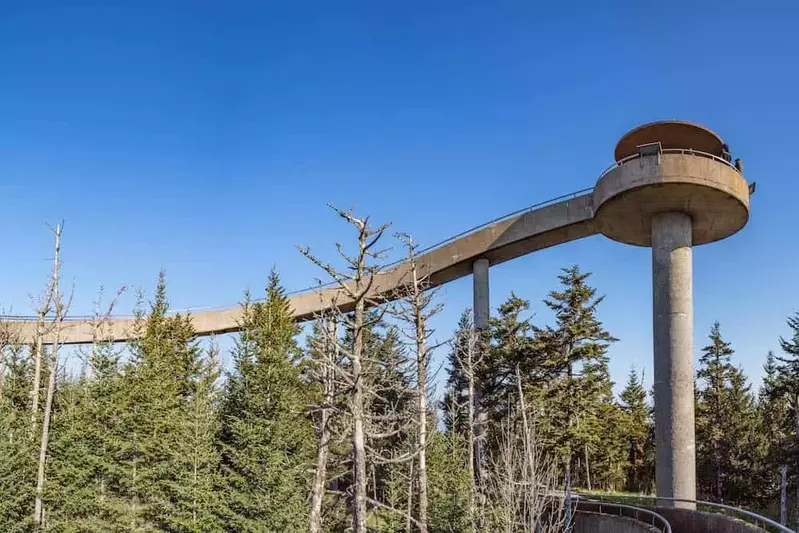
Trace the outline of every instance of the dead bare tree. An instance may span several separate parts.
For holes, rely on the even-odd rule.
[[[103,348],[113,349],[113,312],[120,296],[127,290],[127,286],[121,286],[107,304],[104,305],[103,299],[104,295],[104,289],[101,285],[98,290],[98,296],[94,303],[94,311],[91,320],[89,321],[91,332],[91,342],[88,353],[82,346],[78,349],[78,355],[82,360],[90,375],[96,374],[97,369],[96,367],[99,351]],[[125,350],[121,346],[115,355],[120,356]]]
[[[403,332],[410,342],[415,358],[413,362],[416,376],[416,414],[416,452],[417,456],[416,483],[418,494],[418,524],[421,533],[428,533],[428,491],[426,449],[427,441],[428,398],[431,392],[428,385],[430,356],[432,351],[436,346],[431,346],[430,341],[434,332],[428,327],[429,320],[441,311],[442,305],[434,303],[435,292],[430,289],[429,276],[424,274],[418,262],[418,248],[409,234],[399,233],[395,236],[402,241],[407,251],[406,261],[407,275],[400,288],[398,304],[392,307],[392,313],[408,326]]]
[[[46,286],[45,292],[39,299],[37,306],[37,316],[35,340],[35,347],[32,347],[34,363],[34,373],[31,394],[31,433],[35,432],[39,408],[42,366],[42,361],[46,356],[44,352],[44,339],[51,331],[52,324],[47,323],[46,317],[52,310],[55,286],[53,281],[57,279],[57,270],[59,267],[57,260],[59,241],[57,236],[55,246],[55,255],[52,272]]]
[[[48,383],[43,415],[35,499],[34,522],[36,528],[41,529],[43,525],[43,516],[42,499],[45,481],[45,466],[47,454],[53,399],[55,391],[59,349],[60,345],[60,335],[71,300],[65,301],[59,287],[60,270],[61,266],[60,255],[61,237],[63,229],[63,222],[51,228],[54,234],[54,268],[48,291],[51,295],[52,308],[54,312],[51,326],[47,329],[52,337],[50,356],[46,358],[48,375]]]
[[[554,489],[557,483],[557,463],[550,457],[544,454],[536,436],[535,422],[527,407],[518,369],[517,370],[518,403],[515,410],[503,423],[497,452],[487,472],[488,528],[490,532],[519,533],[561,533],[564,526],[563,499],[555,495]]]
[[[311,499],[308,529],[310,533],[321,533],[323,529],[323,502],[326,491],[328,477],[327,473],[331,442],[333,438],[333,430],[332,426],[336,400],[339,392],[334,370],[339,367],[338,330],[335,319],[329,311],[319,316],[315,326],[317,337],[312,340],[310,370],[313,381],[321,385],[321,401],[314,409],[313,415],[317,444],[316,461],[311,491]]]
[[[366,405],[364,355],[364,331],[369,325],[365,318],[365,310],[376,276],[380,271],[380,266],[375,263],[382,258],[382,252],[375,247],[389,225],[385,224],[375,228],[370,227],[368,217],[358,218],[353,213],[329,206],[357,230],[358,247],[354,255],[347,255],[339,243],[337,250],[348,266],[347,272],[340,271],[310,253],[308,248],[300,248],[303,255],[320,268],[335,282],[339,290],[354,303],[354,311],[351,318],[339,312],[335,313],[339,323],[343,323],[350,329],[353,340],[351,347],[339,343],[339,349],[347,356],[349,369],[337,368],[337,379],[344,380],[349,390],[347,406],[352,423],[352,475],[353,479],[352,512],[352,528],[354,533],[367,533],[367,492],[368,474],[366,464],[365,409]]]
[[[452,341],[452,349],[461,372],[466,383],[466,405],[454,405],[449,407],[455,411],[466,408],[466,427],[469,445],[468,450],[469,456],[468,463],[470,488],[468,512],[473,531],[480,530],[483,522],[483,515],[485,503],[480,496],[484,493],[484,476],[479,476],[477,471],[478,465],[477,443],[478,439],[477,403],[478,371],[482,364],[482,360],[485,352],[481,348],[481,332],[470,326],[467,330],[460,330]],[[451,401],[458,401],[455,397]]]

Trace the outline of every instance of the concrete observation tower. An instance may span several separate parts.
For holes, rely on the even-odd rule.
[[[652,248],[656,466],[657,496],[686,500],[696,500],[693,340],[692,247],[724,239],[740,230],[748,222],[750,188],[743,176],[741,160],[733,162],[727,146],[717,134],[698,124],[680,121],[663,121],[643,125],[630,131],[621,138],[615,149],[615,164],[600,176],[591,194],[568,201],[573,205],[586,198],[591,212],[593,227],[579,236],[600,233],[617,242]],[[488,299],[489,259],[478,259],[473,262],[474,300],[474,322],[477,329],[488,327],[489,306]],[[677,507],[693,507],[690,503],[674,502]],[[572,239],[565,234],[560,243]]]
[[[615,164],[600,176],[595,187],[530,206],[459,234],[423,251],[417,260],[421,275],[427,275],[432,288],[472,274],[474,286],[474,326],[479,329],[489,327],[489,267],[556,245],[599,234],[619,242],[652,248],[655,392],[656,472],[658,497],[695,500],[695,462],[693,364],[692,247],[726,238],[741,229],[748,222],[750,186],[745,180],[739,159],[733,164],[729,150],[717,134],[695,123],[665,120],[640,126],[624,135],[615,148]],[[322,309],[334,305],[344,312],[353,310],[354,303],[347,292],[333,286],[292,293],[290,306],[297,321],[313,320]],[[241,307],[235,306],[192,312],[192,320],[198,336],[240,331]],[[399,262],[379,274],[372,285],[373,295],[391,299],[408,278],[408,264]],[[74,317],[64,324],[59,341],[65,344],[84,344],[93,342],[93,317]],[[128,342],[135,333],[135,319],[115,316],[106,329],[109,341]],[[14,321],[23,339],[31,343],[39,331],[35,316],[0,316],[0,321]]]
[[[748,221],[750,188],[742,174],[742,164],[739,159],[733,166],[727,146],[717,134],[699,125],[685,122],[666,121],[643,125],[625,134],[615,148],[616,166],[600,177],[593,192],[594,219],[599,232],[611,239],[628,244],[651,247],[653,276],[653,320],[655,403],[656,482],[658,496],[692,500],[696,499],[693,340],[692,247],[724,239],[740,230]]]

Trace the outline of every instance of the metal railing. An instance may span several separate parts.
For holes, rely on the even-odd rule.
[[[650,525],[657,529],[662,533],[672,533],[672,529],[670,523],[661,515],[650,509],[612,502],[592,501],[577,495],[573,497],[575,511],[579,511],[596,512],[603,515],[609,515],[632,519],[642,523]],[[591,509],[592,506],[597,510]]]
[[[614,503],[613,500],[619,499],[639,503],[652,502],[647,506],[656,507],[660,501],[694,504],[697,508],[736,519],[743,521],[761,529],[782,533],[795,533],[793,530],[773,520],[742,508],[708,501],[652,496],[580,494],[580,500],[607,503]]]
[[[662,149],[660,153],[674,153],[688,155],[693,155],[708,158],[724,164],[738,171],[738,170],[733,163],[723,158],[713,154],[692,149],[673,148],[669,149]],[[599,179],[600,179],[613,170],[627,162],[649,156],[636,153],[619,160],[608,167],[600,174]]]

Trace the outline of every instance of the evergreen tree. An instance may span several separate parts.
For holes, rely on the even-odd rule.
[[[492,343],[479,369],[479,384],[482,391],[483,409],[488,415],[490,423],[489,435],[498,435],[500,431],[499,427],[518,402],[517,369],[521,378],[523,386],[534,394],[548,377],[546,369],[541,363],[541,351],[532,334],[533,326],[529,318],[522,316],[529,308],[529,302],[513,294],[497,309],[497,318],[490,320]]]
[[[445,393],[440,405],[444,418],[444,424],[447,430],[465,436],[468,431],[468,380],[463,367],[469,351],[469,344],[473,331],[471,309],[465,309],[460,317],[447,358],[446,370],[447,374]]]
[[[788,326],[792,331],[790,339],[780,338],[780,345],[783,352],[783,356],[777,356],[777,375],[774,381],[774,396],[781,399],[787,405],[790,418],[790,430],[791,438],[787,441],[783,452],[785,464],[789,465],[789,472],[792,488],[796,495],[794,503],[794,518],[799,528],[799,467],[795,466],[799,464],[799,312],[787,319]]]
[[[646,460],[646,451],[647,439],[651,429],[650,417],[651,411],[646,402],[646,392],[642,383],[643,379],[639,375],[634,367],[629,371],[627,384],[621,394],[622,407],[625,413],[623,430],[628,446],[628,457],[626,467],[626,475],[625,490],[633,492],[648,492],[651,488],[652,477],[648,471]]]
[[[62,379],[56,400],[53,424],[53,437],[48,465],[47,492],[48,527],[56,531],[107,532],[128,530],[121,514],[123,507],[119,486],[120,471],[118,464],[120,444],[125,438],[125,432],[119,423],[119,395],[122,377],[119,371],[119,355],[109,342],[99,342],[93,346],[87,362],[91,375],[85,371],[78,380]]]
[[[305,412],[308,398],[307,386],[301,378],[301,369],[297,364],[301,354],[295,338],[300,329],[292,318],[288,299],[274,270],[270,276],[264,303],[253,303],[247,298],[243,303],[241,329],[233,354],[233,370],[228,380],[222,414],[222,461],[226,484],[227,510],[225,520],[229,529],[243,532],[280,531],[300,531],[307,521],[306,496],[308,485],[308,469],[313,453],[313,431]]]
[[[715,322],[709,334],[710,344],[702,349],[697,376],[700,383],[697,389],[696,429],[697,437],[697,468],[699,491],[704,497],[724,501],[741,502],[751,495],[753,472],[757,464],[757,455],[762,449],[757,440],[757,420],[754,401],[743,373],[730,362],[734,352],[731,345],[722,338],[719,323]]]
[[[541,367],[551,378],[546,386],[543,397],[546,404],[545,434],[566,471],[567,483],[570,483],[573,461],[588,447],[589,462],[592,451],[598,451],[594,439],[597,426],[603,424],[602,418],[612,403],[612,387],[607,368],[607,349],[616,339],[605,330],[597,317],[597,310],[604,297],[596,297],[596,290],[585,282],[591,273],[582,273],[577,265],[562,271],[558,278],[564,290],[551,292],[544,304],[555,313],[555,327],[535,328],[536,338],[542,350]],[[616,460],[605,456],[605,465]],[[586,475],[590,470],[590,465],[583,465]],[[610,419],[606,424],[614,424]]]
[[[794,436],[794,426],[789,404],[782,392],[778,362],[773,352],[769,351],[763,369],[763,376],[762,383],[758,396],[758,408],[762,437],[768,444],[761,469],[757,472],[759,489],[755,495],[763,502],[775,501],[779,499],[781,471],[782,465],[787,465]]]
[[[430,500],[429,505],[429,522],[430,532],[470,532],[469,513],[469,497],[470,485],[468,464],[469,458],[469,443],[463,435],[453,431],[432,433],[428,446],[428,454],[430,465],[428,475]]]
[[[0,530],[11,533],[26,533],[32,531],[33,525],[34,492],[36,471],[35,455],[37,451],[37,444],[30,425],[30,407],[32,372],[30,362],[22,346],[4,347],[5,374],[0,387]]]
[[[120,414],[127,437],[120,450],[121,492],[125,501],[123,519],[131,529],[146,528],[168,531],[186,531],[186,509],[198,510],[193,499],[200,480],[193,478],[193,465],[187,456],[186,443],[192,438],[189,421],[202,368],[201,351],[195,339],[195,333],[189,316],[177,315],[169,316],[165,277],[162,271],[148,317],[140,316],[136,326],[136,339],[131,345],[132,358],[126,367],[120,398]],[[198,523],[208,523],[209,517],[202,516]]]

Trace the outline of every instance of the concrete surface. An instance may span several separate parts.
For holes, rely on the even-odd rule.
[[[651,221],[652,241],[653,296],[653,325],[655,408],[656,477],[657,496],[694,500],[696,495],[694,408],[693,331],[691,217],[686,213],[672,212],[655,215]]]
[[[659,507],[652,509],[665,518],[670,524],[672,528],[672,533],[763,533],[764,530],[742,521],[730,517],[715,513],[699,512],[694,510]]]
[[[664,153],[659,156],[650,155],[627,161],[611,170],[601,177],[594,190],[594,208],[597,227],[602,234],[619,242],[642,246],[651,246],[651,219],[655,213],[676,211],[690,214],[693,220],[692,243],[696,245],[717,241],[736,233],[747,223],[749,215],[749,190],[745,178],[732,167],[721,161],[700,155]]]
[[[674,148],[689,149],[721,156],[723,141],[715,132],[699,124],[686,121],[668,120],[649,123],[636,127],[625,134],[617,144],[614,152],[615,160],[619,161],[636,153],[639,145],[660,142],[663,149],[670,149]]]
[[[632,518],[597,513],[578,510],[574,516],[572,532],[575,533],[660,533],[660,530],[644,522],[636,520]]]
[[[488,328],[490,311],[489,292],[489,260],[482,258],[474,261],[473,266],[473,314],[474,318],[473,323],[476,330],[484,330]]]

